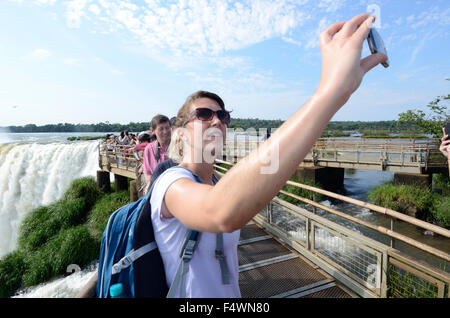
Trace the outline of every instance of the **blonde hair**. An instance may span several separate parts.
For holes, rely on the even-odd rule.
[[[180,137],[178,133],[179,132],[179,128],[177,128],[172,132],[171,139],[168,150],[168,157],[177,163],[181,162],[183,158],[183,142]]]
[[[191,112],[191,108],[194,101],[201,98],[208,98],[217,102],[221,109],[225,110],[225,106],[223,100],[216,94],[210,92],[204,91],[198,91],[188,96],[185,102],[179,110],[174,124],[175,128],[172,134],[171,141],[168,150],[168,157],[174,161],[178,163],[182,161],[183,157],[183,141],[179,135],[179,130]]]

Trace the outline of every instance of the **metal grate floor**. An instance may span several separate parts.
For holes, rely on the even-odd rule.
[[[335,298],[351,298],[352,296],[338,286],[332,277],[326,276],[296,254],[273,238],[263,238],[269,234],[255,224],[247,224],[241,231],[241,241],[250,242],[239,246],[238,251],[240,269],[239,280],[242,298],[294,297]],[[259,238],[262,240],[251,241],[255,238]]]

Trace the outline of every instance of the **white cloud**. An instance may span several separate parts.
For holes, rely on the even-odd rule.
[[[298,40],[288,37],[282,37],[283,41],[285,41],[285,42],[293,44],[300,47],[302,46],[302,42]]]
[[[330,21],[326,18],[322,18],[319,22],[319,23],[316,29],[312,34],[310,38],[305,47],[308,49],[316,48],[318,45],[318,39],[321,33],[330,25],[331,25],[331,21]]]
[[[35,50],[26,56],[25,55],[25,59],[32,60],[41,60],[46,58],[50,56],[51,54],[52,53],[48,50],[44,49],[35,49]]]
[[[442,10],[442,8],[434,7],[426,11],[422,12],[419,16],[414,19],[409,20],[408,16],[408,22],[410,22],[413,29],[422,28],[429,25],[439,25],[444,26],[450,24],[450,8],[445,9],[447,10]]]
[[[124,29],[130,32],[151,50],[168,50],[176,55],[211,56],[220,54],[226,51],[240,49],[252,44],[274,37],[287,35],[289,31],[302,24],[305,18],[305,14],[289,0],[279,2],[267,1],[251,1],[243,3],[232,3],[221,1],[178,1],[166,6],[157,1],[145,1],[146,5],[141,7],[128,1],[117,0],[108,2],[102,0],[98,2],[105,10],[99,19],[109,25],[104,29],[113,31]],[[100,11],[90,6],[88,12],[84,12],[88,0],[72,0],[67,5],[67,17],[68,25],[75,28],[80,27],[83,18],[91,12],[96,15]]]
[[[101,10],[97,5],[93,4],[91,5],[90,5],[88,10],[96,15],[99,15],[101,12]]]
[[[37,4],[46,5],[53,5],[55,4],[57,0],[37,0],[35,1]]]
[[[81,18],[87,15],[84,11],[85,7],[87,3],[87,0],[73,0],[66,3],[67,8],[66,15],[67,23],[69,27],[74,28],[79,28],[81,24]]]
[[[321,0],[318,5],[318,7],[322,8],[326,8],[326,12],[334,12],[341,8],[344,5],[345,1],[346,0]]]
[[[78,58],[63,58],[63,63],[66,64],[74,66],[80,66],[81,64],[81,60]]]

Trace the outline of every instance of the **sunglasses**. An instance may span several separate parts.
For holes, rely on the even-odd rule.
[[[215,111],[214,111],[208,108],[198,108],[189,114],[189,115],[183,123],[183,127],[192,117],[196,116],[195,117],[202,121],[208,121],[213,119],[214,115],[215,114],[216,114],[218,119],[225,125],[229,125],[230,121],[231,121],[230,112],[225,110],[219,109],[221,110]]]

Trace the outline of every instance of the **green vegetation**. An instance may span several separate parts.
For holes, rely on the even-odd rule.
[[[411,133],[421,132],[434,135],[436,137],[442,137],[442,127],[444,126],[444,122],[450,120],[450,113],[447,105],[450,98],[450,94],[438,96],[426,106],[429,110],[426,112],[417,109],[409,110],[399,114],[399,126],[412,126]],[[450,81],[450,79],[446,80]]]
[[[450,228],[450,196],[440,197],[442,196],[436,196],[435,200],[430,208],[430,211],[433,218],[439,226],[447,228]]]
[[[443,194],[450,189],[444,187],[441,194],[434,193],[431,189],[417,185],[395,185],[391,182],[369,190],[368,197],[369,201],[377,205],[381,206],[410,215],[431,223],[434,223],[442,227],[450,228],[450,195]]]
[[[429,189],[418,186],[406,185],[395,185],[391,183],[388,183],[370,190],[368,196],[369,200],[379,205],[398,211],[406,208],[405,205],[412,204],[418,209],[418,212],[424,212],[432,202],[432,193]]]
[[[433,187],[441,190],[443,195],[450,195],[450,178],[448,175],[444,174],[433,174]]]
[[[108,195],[106,195],[99,200],[97,202],[91,211],[89,215],[87,224],[94,238],[101,242],[101,237],[104,230],[107,224],[109,217],[112,212],[125,205],[129,203],[129,193],[125,191],[119,192],[114,192]]]
[[[450,99],[450,94],[437,97],[427,105],[428,113],[417,109],[408,110],[400,114],[398,120],[384,121],[337,121],[329,122],[321,137],[338,137],[349,136],[351,132],[359,132],[366,138],[379,138],[391,136],[391,134],[397,134],[400,136],[394,138],[422,138],[423,134],[432,134],[436,137],[442,135],[442,128],[445,121],[450,119],[450,115],[447,106]],[[31,133],[42,132],[119,132],[125,130],[136,132],[144,131],[149,129],[150,121],[150,117],[148,122],[131,122],[126,124],[103,122],[95,124],[76,124],[66,123],[50,124],[39,126],[33,124],[29,124],[22,126],[16,126],[0,127],[0,130],[4,129],[13,133],[27,132]],[[252,118],[232,118],[229,128],[233,129],[240,128],[245,131],[250,128],[258,129],[265,128],[269,130],[277,128],[283,124],[284,120],[279,119],[271,120]],[[76,140],[90,140],[88,139],[73,139]]]
[[[403,133],[403,135],[408,136],[411,129],[415,127],[415,123],[403,123],[401,127],[396,120],[390,121],[335,121],[329,122],[324,132],[324,137],[336,137],[349,136],[351,131],[357,131],[364,135],[388,136],[393,133]],[[46,132],[119,132],[125,130],[136,132],[144,131],[149,129],[149,122],[144,122],[136,123],[132,122],[125,124],[102,122],[95,124],[78,124],[74,125],[69,123],[51,124],[39,126],[32,124],[21,126],[16,126],[0,127],[5,128],[10,132],[15,133],[29,132],[31,133]],[[277,128],[283,124],[284,120],[279,119],[273,120],[268,120],[253,118],[248,118],[244,119],[238,118],[232,118],[229,128],[234,129],[240,128],[244,131],[250,128],[254,128],[257,133],[259,129],[265,128],[270,131]],[[70,137],[70,140],[90,140],[85,138],[104,138],[102,137]]]
[[[13,252],[3,257],[0,261],[0,297],[9,297],[14,294],[17,289],[26,287],[33,286],[65,273],[68,265],[73,264],[83,267],[98,258],[102,234],[110,215],[118,208],[129,203],[129,193],[125,191],[116,193],[104,194],[99,191],[93,177],[88,177],[74,180],[60,200],[48,206],[40,207],[32,211],[25,219],[21,225],[20,230],[18,248]]]
[[[422,279],[414,275],[410,272],[401,269],[393,265],[389,264],[388,268],[387,281],[388,291],[387,298],[438,298],[438,288],[436,285]]]

